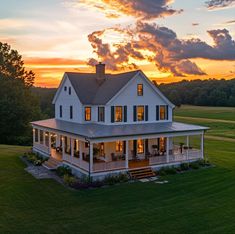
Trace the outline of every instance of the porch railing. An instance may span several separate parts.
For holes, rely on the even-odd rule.
[[[122,160],[118,161],[104,162],[94,163],[93,166],[93,171],[95,172],[99,171],[103,171],[112,170],[121,169],[125,168],[125,160]]]
[[[43,152],[49,154],[49,147],[45,145],[35,142],[34,143],[33,147],[38,150]]]
[[[192,149],[193,150],[189,150],[188,155],[186,151],[182,153],[182,154],[177,151],[178,152],[173,152],[173,154],[169,155],[169,163],[180,162],[186,161],[189,160],[197,159],[201,158],[201,152],[200,150]],[[149,159],[149,163],[150,165],[159,164],[166,164],[167,162],[167,156],[165,155],[163,156],[158,156],[150,157]]]

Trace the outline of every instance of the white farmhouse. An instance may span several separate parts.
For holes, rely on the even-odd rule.
[[[141,175],[145,176],[144,170],[157,168],[168,165],[175,165],[187,161],[192,161],[203,157],[204,133],[207,128],[199,126],[180,123],[172,121],[174,106],[140,70],[117,74],[105,74],[105,65],[100,63],[96,65],[96,73],[76,73],[66,72],[55,95],[53,102],[55,106],[55,118],[33,122],[33,150],[45,156],[50,157],[46,165],[50,168],[56,167],[58,163],[70,166],[75,173],[89,175],[95,178],[99,178],[109,174],[139,169]],[[191,146],[191,138],[200,138],[200,144],[198,149]]]

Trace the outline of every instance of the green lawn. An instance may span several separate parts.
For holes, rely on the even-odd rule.
[[[0,145],[0,233],[210,233],[235,233],[235,144],[226,140],[223,141],[205,139],[205,154],[216,167],[203,169],[165,177],[169,180],[169,184],[159,185],[152,182],[144,183],[139,182],[97,189],[78,191],[69,190],[52,180],[37,180],[23,170],[25,166],[18,157],[28,148],[22,147]],[[227,127],[223,125],[219,127],[225,131]],[[216,126],[212,126],[212,132]],[[210,132],[212,136],[216,133]]]
[[[179,108],[175,108],[174,114],[178,116],[193,117],[202,118],[217,119],[226,120],[230,120],[235,121],[235,108],[227,107],[210,107],[194,106],[184,105]]]

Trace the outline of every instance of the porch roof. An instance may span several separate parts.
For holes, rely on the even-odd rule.
[[[93,123],[81,124],[65,121],[54,119],[47,119],[45,120],[37,121],[30,123],[35,127],[40,127],[48,129],[75,135],[90,139],[105,138],[119,137],[124,136],[130,136],[147,135],[156,134],[171,133],[184,132],[201,131],[209,129],[206,127],[195,125],[181,123],[177,122],[153,123],[131,124],[115,125],[109,125],[97,124]]]

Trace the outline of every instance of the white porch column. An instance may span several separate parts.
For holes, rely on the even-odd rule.
[[[43,145],[46,145],[45,138],[45,131],[43,130],[42,129],[43,133]]]
[[[82,141],[79,140],[79,164],[81,164],[82,158]]]
[[[167,137],[166,140],[166,158],[168,164],[169,162],[169,137]]]
[[[48,152],[50,156],[51,154],[51,134],[49,131],[48,138],[49,136],[48,141]]]
[[[33,128],[33,146],[35,142],[35,128]]]
[[[40,145],[40,130],[38,128],[38,142]]]
[[[58,134],[56,134],[56,147],[59,147],[60,145],[60,135]]]
[[[126,146],[126,150],[125,161],[125,166],[127,170],[129,167],[129,142],[127,139],[125,142]]]
[[[90,166],[89,170],[91,174],[93,170],[93,143],[90,143],[89,145],[89,149],[90,161],[89,166]]]
[[[186,157],[187,161],[189,158],[189,137],[187,134],[186,139],[186,144],[187,148],[186,155],[187,159]]]
[[[70,162],[72,162],[73,164],[74,159],[73,161],[74,153],[74,139],[72,138],[70,138],[70,150],[71,148],[70,152],[71,150],[71,155]]]
[[[204,156],[204,133],[202,133],[201,136],[201,157],[203,160]]]
[[[65,140],[63,135],[62,137],[62,158],[64,158],[65,150]]]

